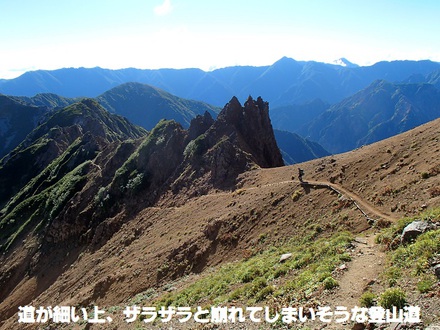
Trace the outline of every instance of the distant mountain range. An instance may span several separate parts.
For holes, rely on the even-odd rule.
[[[440,63],[428,61],[406,61],[380,62],[370,67],[358,67],[342,57],[335,65],[315,62],[301,62],[285,57],[270,66],[256,67],[245,66],[230,67],[209,72],[196,69],[175,70],[171,69],[148,70],[128,69],[121,70],[91,69],[67,69],[29,72],[15,79],[0,81],[0,91],[18,96],[10,96],[7,101],[9,108],[0,108],[0,157],[17,146],[30,130],[36,126],[41,116],[55,109],[60,109],[81,99],[81,95],[94,96],[99,103],[109,111],[126,117],[133,123],[150,130],[162,119],[174,119],[187,129],[192,119],[207,112],[215,119],[220,107],[234,95],[243,101],[250,95],[263,97],[270,102],[270,115],[273,127],[277,130],[276,137],[286,163],[302,161],[326,155],[322,147],[332,153],[344,152],[400,133],[440,116],[439,111]],[[286,150],[293,150],[290,144],[298,146],[296,155]],[[18,123],[20,127],[16,133],[12,128]],[[22,118],[23,123],[17,122],[16,118]],[[298,141],[307,142],[299,147]],[[11,113],[12,108],[22,110]],[[311,141],[319,143],[318,149]]]
[[[393,136],[440,117],[440,90],[433,85],[425,83],[405,84],[395,84],[380,80],[373,83],[369,87],[338,103],[323,112],[308,124],[296,131],[301,135],[319,143],[326,149],[333,153],[343,152]]]
[[[234,95],[241,99],[245,99],[250,95],[260,95],[269,101],[272,109],[278,106],[308,102],[318,98],[328,103],[336,103],[366,87],[376,80],[383,79],[392,82],[401,82],[412,76],[420,80],[440,69],[440,63],[428,61],[404,61],[380,62],[371,66],[357,67],[345,59],[341,59],[345,66],[321,63],[311,61],[303,62],[285,57],[269,66],[254,67],[246,66],[229,67],[207,72],[197,69],[168,69],[148,70],[132,69],[111,70],[99,68],[68,68],[50,71],[43,70],[28,72],[17,78],[0,81],[0,93],[9,95],[30,96],[40,93],[52,93],[68,97],[96,97],[117,86],[127,82],[138,82],[151,85],[183,98],[197,100],[221,107]],[[438,77],[439,73],[433,74]]]

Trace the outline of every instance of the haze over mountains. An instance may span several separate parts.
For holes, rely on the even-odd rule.
[[[49,71],[42,70],[28,72],[14,79],[0,81],[0,93],[21,96],[33,96],[39,93],[53,93],[66,97],[96,97],[110,89],[126,82],[138,82],[154,86],[182,98],[198,100],[217,106],[223,107],[233,94],[243,101],[250,95],[263,95],[270,103],[272,108],[283,105],[303,103],[317,98],[329,103],[336,103],[366,87],[376,80],[381,79],[391,82],[400,82],[414,75],[420,79],[440,69],[440,63],[428,61],[404,61],[382,62],[366,67],[344,66],[308,61],[304,62],[285,57],[269,66],[254,67],[244,66],[229,67],[208,72],[197,69],[167,69],[149,70],[131,69],[112,70],[97,68],[88,69],[84,68],[75,69],[71,68]]]
[[[337,65],[314,62],[301,62],[285,57],[270,66],[256,67],[230,67],[207,72],[196,69],[175,70],[171,69],[149,70],[127,69],[122,70],[90,69],[66,69],[29,72],[17,78],[0,82],[0,92],[14,95],[26,104],[53,109],[63,107],[76,101],[81,96],[94,96],[109,111],[125,116],[134,123],[151,130],[161,118],[175,119],[187,128],[192,118],[207,111],[214,116],[218,109],[214,106],[222,106],[233,94],[244,101],[249,95],[263,95],[271,105],[270,114],[274,128],[293,133],[317,142],[333,153],[343,152],[405,131],[439,116],[438,101],[438,90],[440,83],[440,63],[428,61],[405,61],[383,62],[367,67],[359,67],[343,58],[336,62]],[[26,133],[8,134],[8,141],[4,140],[3,155],[7,152],[6,148],[17,145]],[[188,99],[198,100],[203,102],[189,101]],[[3,125],[3,134],[7,128]]]

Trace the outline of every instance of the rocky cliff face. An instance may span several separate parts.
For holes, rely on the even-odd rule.
[[[237,134],[236,140],[242,149],[252,155],[255,163],[262,167],[278,167],[284,165],[281,154],[277,145],[274,135],[269,115],[269,103],[264,101],[259,96],[255,101],[250,96],[242,107],[237,98],[233,97],[230,102],[226,105],[224,109],[219,115],[216,125],[218,130],[230,131],[233,127]]]
[[[208,114],[197,117],[193,120],[189,129],[189,141],[184,152],[184,160],[178,170],[179,175],[172,184],[173,191],[181,191],[182,186],[186,190],[190,190],[188,183],[197,182],[197,188],[194,188],[190,195],[202,194],[214,187],[222,189],[230,189],[234,186],[237,176],[245,171],[257,167],[276,167],[284,165],[281,154],[276,142],[270,120],[268,103],[259,98],[255,101],[250,96],[243,107],[235,96],[225,106],[214,122]]]

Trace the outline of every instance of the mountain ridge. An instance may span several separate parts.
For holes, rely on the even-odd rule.
[[[69,97],[95,97],[116,86],[126,82],[137,82],[150,84],[183,98],[194,99],[218,106],[223,106],[229,99],[230,95],[235,95],[240,99],[244,99],[249,95],[265,95],[273,107],[283,105],[306,102],[316,98],[332,103],[339,101],[365,87],[378,79],[386,79],[392,82],[401,81],[414,74],[426,75],[440,68],[440,63],[428,61],[403,61],[379,62],[371,66],[361,67],[344,67],[311,61],[301,62],[285,57],[270,65],[259,67],[229,67],[207,72],[197,69],[160,69],[156,70],[138,69],[125,69],[113,70],[98,68],[87,69],[83,68],[74,69],[72,68],[49,71],[41,71],[28,72],[17,78],[0,82],[0,92],[11,95],[33,96],[38,93],[48,92]],[[275,78],[278,82],[278,91],[273,87]],[[339,86],[333,90],[322,90],[323,87],[333,88]],[[260,91],[263,86],[266,92]]]
[[[113,88],[95,99],[107,110],[127,118],[133,123],[150,130],[162,119],[172,119],[182,124],[184,128],[188,128],[192,119],[207,112],[214,118],[221,109],[198,101],[182,99],[160,89],[149,85],[138,83],[126,83]],[[3,147],[3,151],[0,156],[5,155],[19,144],[24,137],[48,116],[57,111],[62,111],[63,107],[69,105],[81,99],[64,98],[55,94],[38,94],[33,97],[15,97],[5,96],[5,100],[26,104],[32,107],[38,106],[42,109],[29,125],[22,125],[21,121],[15,120],[9,129],[9,136],[19,136],[12,145],[8,145],[6,135],[0,136],[0,141]],[[313,153],[306,151],[308,142],[300,139],[294,134],[290,134],[290,140],[285,137],[280,141],[286,161],[290,163],[295,159],[303,159],[304,154],[311,157],[327,155],[327,152],[315,148]],[[0,107],[3,102],[5,110],[9,107],[9,117],[14,114],[13,109],[0,99]],[[289,145],[291,141],[295,141],[298,151],[292,149]],[[290,149],[290,153],[285,152]]]
[[[162,90],[149,85],[138,83],[130,82],[115,87],[96,97],[99,103],[112,113],[116,113],[125,117],[135,124],[143,127],[149,131],[162,119],[173,119],[180,123],[186,128],[188,128],[192,118],[208,112],[213,116],[217,116],[219,109],[202,102],[180,98]]]
[[[32,130],[22,142],[13,150],[0,160],[0,178],[1,182],[0,197],[0,206],[4,206],[10,197],[19,192],[24,186],[28,182],[50,165],[53,161],[71,149],[68,154],[74,154],[83,161],[83,157],[90,158],[96,150],[100,150],[105,142],[106,144],[131,138],[138,138],[147,133],[143,128],[134,126],[121,116],[111,115],[95,101],[91,99],[85,99],[51,115],[40,125]],[[86,149],[83,145],[90,145]]]

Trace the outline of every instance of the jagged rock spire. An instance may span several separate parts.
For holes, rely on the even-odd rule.
[[[235,96],[226,105],[218,117],[217,125],[228,125],[234,127],[238,135],[240,136],[239,141],[241,142],[243,150],[252,154],[257,164],[262,167],[276,167],[284,165],[281,154],[276,142],[274,135],[273,130],[269,116],[269,104],[259,97],[255,101],[250,95],[243,107]]]

